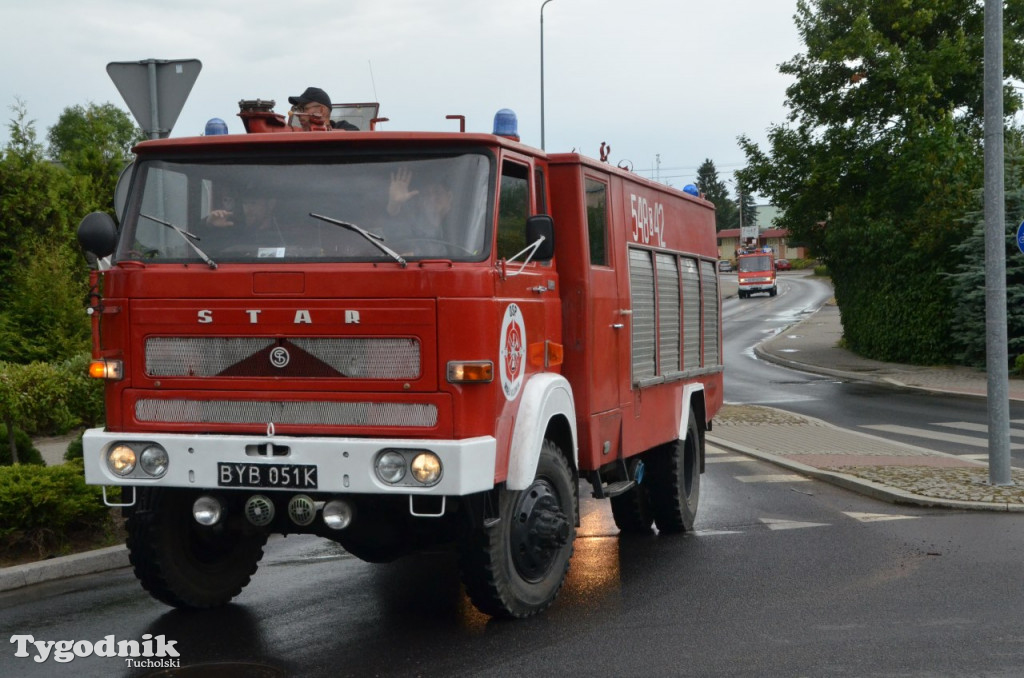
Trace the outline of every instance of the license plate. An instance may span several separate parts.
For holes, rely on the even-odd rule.
[[[317,490],[317,467],[313,465],[285,464],[218,463],[218,487],[249,487]]]

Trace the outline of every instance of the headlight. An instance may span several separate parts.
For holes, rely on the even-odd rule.
[[[151,476],[158,477],[162,476],[167,470],[169,460],[167,452],[161,447],[153,445],[144,449],[140,456],[140,464],[143,470]]]
[[[122,476],[128,476],[135,469],[137,461],[136,454],[132,448],[123,444],[113,446],[108,452],[107,457],[108,466],[113,473]]]
[[[411,467],[413,477],[419,482],[425,485],[433,485],[437,483],[441,477],[442,467],[440,459],[433,452],[424,452],[417,455],[413,460]]]
[[[406,464],[405,459],[402,455],[395,451],[387,451],[379,456],[376,463],[376,472],[379,478],[386,483],[393,484],[400,482],[405,477],[406,469]]]

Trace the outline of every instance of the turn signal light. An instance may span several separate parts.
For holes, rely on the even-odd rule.
[[[98,359],[91,361],[89,368],[89,376],[93,378],[112,380],[119,380],[123,378],[123,362],[120,360]]]
[[[489,361],[453,361],[448,363],[447,375],[449,383],[482,382],[489,382],[493,381],[493,363]]]
[[[531,364],[537,367],[549,368],[563,364],[564,359],[564,350],[563,345],[550,341],[532,343],[528,347],[528,357]]]

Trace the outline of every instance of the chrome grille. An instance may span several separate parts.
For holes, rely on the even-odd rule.
[[[254,337],[243,338],[189,337],[152,337],[146,340],[146,372],[148,376],[162,377],[175,376],[191,376],[204,377],[215,376],[233,365],[274,344],[275,339]]]
[[[274,401],[223,400],[211,401],[176,399],[140,399],[135,406],[136,419],[144,422],[260,424],[265,423],[315,425],[356,426],[434,427],[438,416],[436,406],[429,404],[372,402]]]
[[[371,379],[414,379],[420,376],[421,366],[420,343],[413,338],[305,337],[280,339],[254,337],[152,337],[146,340],[146,375],[153,377],[277,376],[292,376],[285,372],[273,370],[265,360],[251,361],[255,355],[278,344],[299,349],[323,364],[323,370],[310,369],[295,376],[340,377]]]
[[[412,379],[420,375],[420,355],[419,344],[416,340],[408,338],[293,338],[291,343],[314,356],[348,377],[372,379]]]

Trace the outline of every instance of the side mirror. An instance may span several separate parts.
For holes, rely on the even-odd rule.
[[[78,228],[77,236],[80,246],[87,252],[94,255],[99,259],[106,257],[113,253],[116,247],[118,234],[115,223],[112,217],[104,212],[92,212],[84,217]]]
[[[550,261],[554,255],[554,228],[552,216],[542,214],[528,217],[526,224],[526,242],[531,243],[536,242],[541,236],[545,240],[540,244],[535,253],[533,259],[540,261]]]

